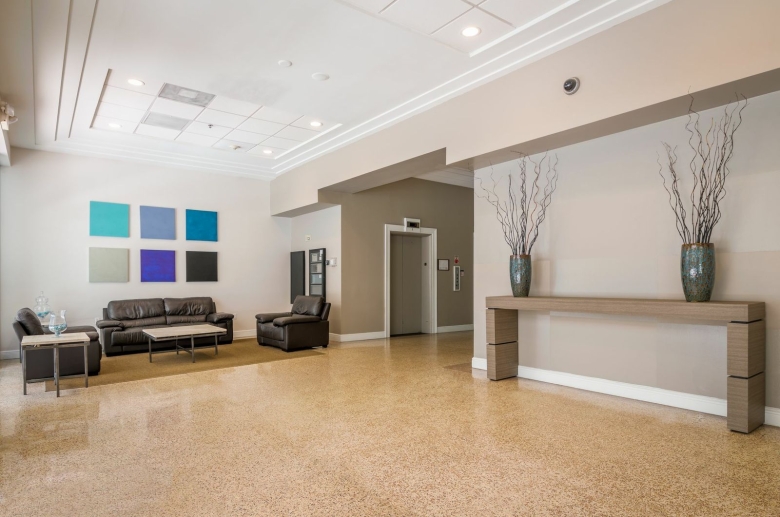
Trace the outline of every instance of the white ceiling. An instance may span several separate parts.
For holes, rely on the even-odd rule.
[[[268,179],[512,71],[670,0],[274,0],[244,0],[169,2],[152,0],[73,0],[68,2],[5,0],[0,21],[0,56],[6,58],[0,78],[0,94],[15,106],[19,120],[10,133],[11,145],[150,162]],[[214,95],[205,107],[158,97],[165,82]],[[464,26],[478,26],[483,32],[471,39],[459,34]],[[311,79],[316,72],[329,74],[327,82]],[[126,81],[133,77],[146,83],[135,88]],[[292,61],[290,68],[277,65],[279,59]],[[561,82],[578,70],[562,72]],[[316,132],[312,120],[324,122]],[[261,151],[273,149],[271,157]]]

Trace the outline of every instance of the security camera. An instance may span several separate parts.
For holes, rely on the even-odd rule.
[[[564,82],[563,87],[564,91],[567,95],[571,95],[577,92],[580,86],[580,80],[575,77],[568,79]]]

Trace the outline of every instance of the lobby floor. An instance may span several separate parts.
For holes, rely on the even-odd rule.
[[[0,516],[169,516],[179,515],[208,516],[473,516],[780,516],[780,428],[764,426],[749,436],[728,432],[723,418],[518,379],[491,383],[482,372],[470,369],[472,333],[456,333],[332,345],[316,354],[263,363],[64,391],[60,400],[38,383],[23,398],[19,362],[0,361]]]

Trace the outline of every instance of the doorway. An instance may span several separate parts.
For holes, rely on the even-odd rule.
[[[436,254],[436,229],[420,228],[418,232],[406,232],[403,226],[385,225],[385,337],[424,333],[437,333],[435,260]]]

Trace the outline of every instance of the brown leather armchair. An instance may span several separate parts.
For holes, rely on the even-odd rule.
[[[291,312],[256,314],[258,344],[278,347],[288,352],[294,350],[317,347],[327,348],[329,341],[329,324],[328,319],[331,303],[325,303],[323,296],[296,296]]]

